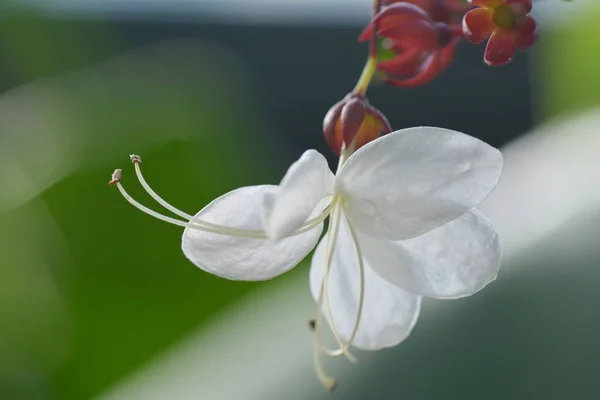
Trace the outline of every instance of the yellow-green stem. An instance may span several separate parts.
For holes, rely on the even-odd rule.
[[[377,22],[374,22],[372,27],[373,31],[371,39],[369,43],[369,55],[360,77],[352,93],[364,96],[369,86],[376,71],[378,62],[378,47],[377,43],[378,39],[377,34]],[[373,17],[374,19],[381,9],[381,0],[373,0]]]
[[[377,61],[376,57],[370,56],[367,60],[360,77],[353,91],[353,93],[361,95],[365,95],[365,94],[376,71],[377,67]]]

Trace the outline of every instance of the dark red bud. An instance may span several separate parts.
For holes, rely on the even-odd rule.
[[[359,42],[369,41],[374,33],[374,26],[377,26],[377,35],[387,37],[383,32],[387,32],[392,35],[398,28],[400,26],[418,21],[431,21],[427,14],[420,8],[414,5],[402,2],[403,3],[396,3],[386,8],[379,12],[361,34],[359,37]]]
[[[392,127],[391,125],[383,113],[382,113],[377,109],[369,104],[367,106],[368,114],[374,117],[375,119],[379,124],[381,128],[381,132],[383,136],[384,135],[392,132]]]
[[[340,119],[341,123],[342,135],[344,141],[347,145],[352,142],[357,134],[365,116],[365,101],[358,97],[354,97],[349,99],[342,109]]]
[[[420,86],[430,82],[438,75],[442,68],[443,62],[443,55],[441,52],[437,51],[428,56],[414,76],[406,79],[384,78],[383,81],[401,88],[408,88]]]
[[[378,31],[378,35],[388,38],[405,45],[423,51],[433,51],[439,47],[438,40],[438,33],[434,24],[430,21],[420,20],[422,21],[411,21],[396,25],[392,25],[382,28]]]
[[[342,144],[340,140],[336,137],[336,125],[340,119],[341,111],[345,104],[345,98],[331,107],[327,113],[324,119],[323,124],[323,130],[325,138],[328,144],[332,149],[338,156],[340,153],[340,149]]]
[[[398,87],[405,88],[420,86],[428,83],[449,66],[453,58],[455,47],[462,38],[462,27],[458,25],[451,25],[441,22],[415,21],[396,28],[409,28],[416,24],[423,24],[426,33],[411,38],[412,33],[408,33],[398,40],[392,39],[389,48],[396,55],[377,64],[377,69],[387,75],[382,80]]]
[[[352,145],[354,150],[373,140],[392,131],[391,126],[385,116],[378,110],[369,104],[368,100],[363,96],[351,93],[341,101],[332,106],[326,115],[323,124],[323,129],[326,140],[329,145],[336,154],[339,156],[343,148],[348,148]]]

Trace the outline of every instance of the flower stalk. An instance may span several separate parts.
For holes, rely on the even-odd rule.
[[[368,57],[362,72],[356,85],[352,92],[354,94],[363,96],[365,95],[377,69],[378,59],[378,54],[377,35],[374,34],[369,43]],[[375,17],[379,12],[381,8],[381,0],[373,0],[373,17]]]

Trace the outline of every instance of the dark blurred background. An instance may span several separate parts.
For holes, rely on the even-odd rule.
[[[285,354],[288,347],[302,347],[293,342],[271,348],[279,365],[296,365],[289,375],[272,382],[268,370],[259,375],[264,391],[245,389],[239,367],[253,377],[262,368],[257,360],[233,356],[238,369],[214,365],[212,373],[228,375],[234,392],[204,391],[198,380],[211,379],[207,374],[171,383],[158,372],[165,356],[221,318],[261,293],[278,290],[274,302],[297,301],[297,296],[286,300],[286,284],[292,293],[304,292],[301,309],[313,307],[308,292],[306,262],[285,277],[266,283],[229,282],[201,272],[184,258],[179,246],[181,230],[150,218],[129,206],[107,182],[114,167],[124,168],[123,183],[136,199],[150,205],[135,181],[128,154],[141,153],[146,176],[153,188],[176,206],[193,213],[224,192],[240,186],[278,182],[291,162],[308,148],[315,148],[336,162],[322,137],[321,124],[327,109],[352,89],[365,61],[366,46],[356,44],[357,35],[368,20],[368,7],[323,18],[316,9],[291,21],[273,11],[267,21],[245,20],[239,4],[234,19],[222,0],[222,11],[203,15],[202,7],[145,13],[143,1],[121,13],[111,2],[111,11],[69,12],[69,6],[5,4],[0,32],[0,255],[0,400],[117,398],[246,399],[380,398],[391,399],[596,399],[599,387],[594,377],[600,361],[598,299],[598,258],[582,249],[548,261],[546,246],[530,246],[507,273],[481,295],[438,309],[425,307],[422,320],[406,343],[379,356],[365,355],[365,364],[342,374],[340,391],[324,395],[306,362]],[[500,148],[549,118],[591,108],[599,101],[598,29],[589,15],[579,22],[559,25],[553,19],[542,27],[539,45],[504,68],[488,68],[482,61],[483,47],[461,44],[452,67],[427,86],[409,91],[377,85],[370,90],[370,102],[385,113],[395,129],[421,125],[440,126],[466,132]],[[203,355],[186,359],[184,364],[193,370]],[[594,249],[596,236],[593,230],[584,240]],[[200,349],[214,348],[209,339],[199,341]],[[310,339],[301,319],[295,329]],[[523,264],[543,266],[514,273]],[[133,375],[138,389],[124,389]],[[252,331],[247,321],[232,330]],[[179,388],[179,392],[160,391],[159,386]],[[280,324],[272,334],[286,336]],[[502,204],[512,208],[510,192]],[[146,367],[156,371],[144,381]],[[172,356],[167,365],[177,365],[177,356]],[[246,348],[254,348],[250,332]],[[573,204],[573,217],[582,211]],[[234,346],[245,345],[242,335]]]

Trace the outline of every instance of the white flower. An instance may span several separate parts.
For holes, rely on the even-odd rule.
[[[131,199],[115,177],[114,181],[127,199],[139,208],[161,219],[186,227],[182,241],[183,251],[187,258],[203,270],[225,278],[239,280],[266,280],[290,270],[316,246],[310,273],[311,292],[326,317],[340,347],[335,350],[326,350],[320,342],[320,311],[316,323],[316,364],[319,377],[330,388],[335,383],[323,373],[318,355],[322,352],[332,355],[344,354],[351,359],[350,346],[370,350],[394,346],[408,336],[418,317],[422,296],[444,299],[457,298],[474,294],[496,278],[500,262],[500,243],[492,223],[474,207],[484,199],[498,183],[502,167],[502,157],[498,150],[468,135],[440,128],[421,127],[397,131],[370,142],[346,158],[343,154],[335,177],[322,155],[314,150],[307,151],[289,169],[279,186],[264,185],[240,188],[219,197],[194,216],[181,212],[162,200],[145,182],[139,167],[139,158],[132,157],[141,183],[156,201],[185,220],[181,221],[157,214]],[[317,246],[323,227],[323,220],[331,216],[328,232]]]

